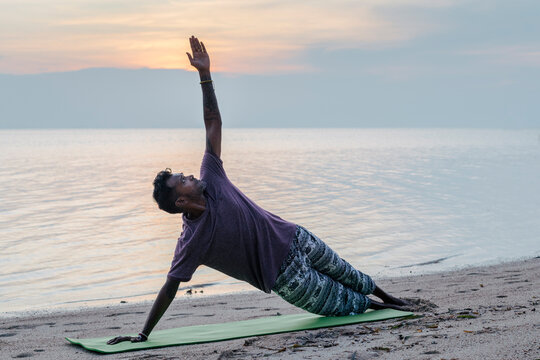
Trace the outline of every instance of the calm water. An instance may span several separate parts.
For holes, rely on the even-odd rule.
[[[230,178],[249,196],[265,208],[291,221],[304,225],[322,238],[350,262],[375,277],[437,271],[466,265],[481,264],[540,255],[540,130],[509,131],[503,130],[403,130],[397,129],[251,130],[225,129],[222,159]],[[0,131],[0,312],[97,304],[154,298],[164,281],[180,230],[181,219],[158,210],[152,199],[152,180],[158,171],[167,167],[198,176],[204,145],[203,130],[70,130]],[[190,283],[181,287],[204,288],[204,294],[249,290],[249,286],[201,266]]]

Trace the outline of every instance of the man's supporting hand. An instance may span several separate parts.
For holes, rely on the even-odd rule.
[[[124,336],[119,336],[112,339],[107,342],[108,345],[114,345],[121,342],[126,341],[130,341],[133,343],[139,342],[143,342],[147,340],[147,337],[145,337],[140,334],[136,337]]]
[[[186,52],[191,65],[196,68],[200,72],[210,72],[210,61],[209,56],[203,43],[199,41],[196,37],[192,36],[189,40],[190,40],[191,49],[193,54],[192,56],[189,52]]]

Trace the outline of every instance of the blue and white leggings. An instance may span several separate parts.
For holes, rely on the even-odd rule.
[[[370,300],[366,295],[371,294],[376,286],[373,280],[367,275],[357,270],[344,260],[320,239],[301,226],[297,226],[296,236],[293,240],[288,254],[279,271],[277,279],[272,290],[288,302],[309,312],[327,316],[342,316],[363,313],[370,307]]]

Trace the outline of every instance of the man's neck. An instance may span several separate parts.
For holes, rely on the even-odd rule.
[[[196,219],[202,215],[206,209],[206,199],[204,195],[205,194],[201,194],[199,199],[198,200],[194,202],[189,210],[185,212],[186,217],[190,220],[192,220]]]

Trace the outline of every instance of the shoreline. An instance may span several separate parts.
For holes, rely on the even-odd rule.
[[[256,337],[213,343],[173,347],[109,355],[109,359],[153,358],[162,359],[181,358],[200,359],[259,358],[294,359],[298,358],[341,359],[485,359],[540,358],[540,340],[535,336],[540,331],[540,257],[485,266],[477,266],[436,273],[377,279],[377,283],[388,292],[399,297],[425,300],[416,309],[414,318],[389,320],[379,322]],[[64,336],[82,338],[137,333],[142,327],[153,300],[134,303],[119,303],[112,305],[63,310],[55,309],[25,311],[16,315],[0,314],[0,347],[5,357],[31,357],[47,359],[88,359],[100,356],[68,343]],[[178,296],[158,324],[155,330],[184,326],[235,321],[280,314],[290,314],[302,312],[275,295],[256,291],[229,294]]]
[[[62,303],[58,303],[43,307],[36,307],[24,310],[0,311],[0,319],[5,318],[46,315],[55,313],[72,312],[76,312],[82,310],[90,310],[99,309],[120,304],[141,305],[153,302],[160,288],[156,288],[154,292],[149,292],[146,294],[137,294],[125,296],[118,296],[110,298],[101,298],[82,300],[75,300]],[[387,274],[379,272],[372,273],[366,272],[369,275],[376,281],[384,281],[390,279],[398,279],[413,276],[419,276],[434,275],[459,271],[476,268],[496,266],[503,266],[507,264],[520,262],[540,257],[540,253],[529,256],[525,256],[514,258],[493,259],[471,265],[463,264],[440,269],[427,269],[428,266],[434,265],[454,256],[447,257],[423,263],[417,263],[394,267],[408,272],[405,274],[397,275]],[[259,291],[246,283],[242,286],[238,286],[239,290],[235,290],[220,292],[208,291],[205,284],[182,285],[187,283],[182,283],[178,291],[175,301],[185,297],[185,299],[214,296],[230,296]],[[193,290],[192,294],[187,294],[187,290]],[[202,290],[200,294],[198,292]]]

